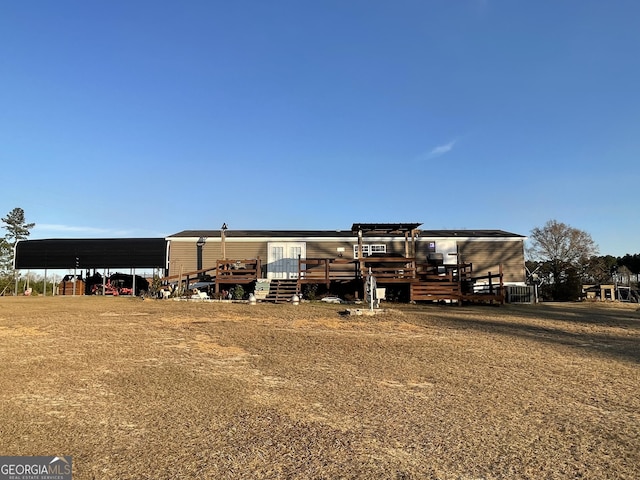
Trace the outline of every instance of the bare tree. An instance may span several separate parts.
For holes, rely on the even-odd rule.
[[[563,297],[573,297],[574,292],[568,293],[563,291],[569,281],[575,282],[576,272],[580,272],[591,257],[598,254],[598,248],[589,233],[575,228],[555,220],[550,220],[542,227],[537,227],[532,230],[530,237],[530,245],[527,252],[531,260],[543,263],[548,266],[553,284],[554,299],[569,299]]]

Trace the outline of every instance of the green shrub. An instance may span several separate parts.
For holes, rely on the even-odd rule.
[[[236,300],[240,300],[244,298],[245,293],[244,289],[241,285],[237,285],[233,288],[232,297],[232,298]]]
[[[317,298],[318,288],[318,284],[307,284],[303,286],[303,289],[302,293],[304,298],[308,300],[316,300]]]

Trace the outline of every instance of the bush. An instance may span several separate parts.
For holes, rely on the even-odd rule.
[[[245,293],[244,288],[240,285],[236,285],[232,290],[232,298],[235,300],[240,300],[244,298]]]
[[[317,298],[318,288],[318,284],[304,284],[302,293],[304,298],[308,300],[316,300]]]

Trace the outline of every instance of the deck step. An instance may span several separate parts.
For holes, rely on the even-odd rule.
[[[297,279],[291,279],[281,280],[275,279],[271,280],[269,292],[264,300],[276,303],[285,303],[290,302],[293,296],[298,293],[298,283]]]

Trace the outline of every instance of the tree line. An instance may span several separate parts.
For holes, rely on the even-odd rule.
[[[573,301],[581,297],[584,284],[614,284],[621,281],[631,287],[638,288],[638,274],[640,274],[640,254],[627,254],[621,258],[609,255],[599,256],[598,248],[589,233],[555,220],[550,220],[544,226],[535,228],[531,231],[526,256],[527,283],[540,285],[540,293],[543,300],[564,301]]]

